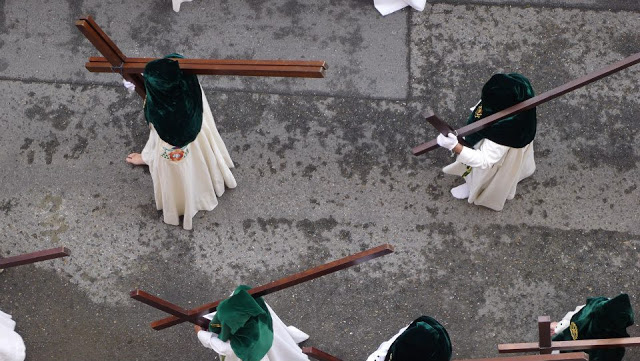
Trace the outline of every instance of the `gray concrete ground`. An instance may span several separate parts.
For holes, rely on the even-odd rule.
[[[634,308],[640,309],[639,154],[640,66],[633,67],[538,108],[539,128],[535,144],[538,170],[519,186],[517,196],[499,213],[452,199],[448,190],[460,182],[439,171],[450,159],[444,150],[413,158],[409,148],[436,135],[416,113],[427,107],[451,122],[461,124],[468,108],[477,101],[482,84],[496,71],[517,71],[528,75],[540,93],[640,50],[640,5],[631,1],[450,1],[429,4],[423,13],[406,10],[381,18],[369,0],[325,1],[250,0],[183,3],[181,13],[172,12],[169,1],[0,1],[1,142],[0,255],[7,256],[63,245],[72,249],[72,257],[10,269],[0,274],[0,309],[13,315],[27,346],[27,360],[187,360],[214,358],[213,352],[200,346],[190,326],[182,325],[156,333],[148,324],[164,314],[127,298],[136,286],[188,308],[223,297],[239,283],[257,285],[388,241],[396,246],[395,254],[266,297],[282,319],[312,334],[307,343],[349,360],[362,360],[392,334],[422,313],[440,319],[450,332],[456,358],[497,356],[496,343],[535,341],[537,316],[547,314],[557,319],[590,296],[630,293]],[[224,193],[216,210],[196,215],[193,232],[164,224],[154,206],[151,178],[145,168],[134,168],[123,162],[128,152],[141,150],[147,135],[139,97],[127,94],[116,75],[88,73],[82,66],[88,56],[97,54],[72,24],[84,13],[91,14],[128,56],[159,56],[176,50],[192,57],[324,59],[331,65],[325,80],[201,77],[220,131],[236,164],[237,189]],[[640,360],[640,350],[629,349],[625,360]],[[640,337],[640,326],[631,326],[628,332]]]

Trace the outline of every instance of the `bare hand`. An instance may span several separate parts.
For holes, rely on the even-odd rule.
[[[194,329],[197,334],[198,332],[203,330],[202,327],[201,327],[198,325],[194,325]]]
[[[559,322],[551,322],[550,325],[550,333],[552,337],[555,333],[555,328],[557,327],[558,323]]]

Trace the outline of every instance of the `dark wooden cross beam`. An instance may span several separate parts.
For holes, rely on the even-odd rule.
[[[255,76],[284,77],[324,78],[324,72],[328,67],[325,61],[273,60],[228,60],[206,59],[176,59],[179,63],[181,69],[190,74],[217,75]],[[86,67],[90,72],[112,72],[119,73],[128,81],[133,82],[140,97],[145,98],[144,81],[141,74],[146,64],[156,58],[127,58],[96,23],[90,15],[84,15],[76,22],[76,26],[104,57],[90,57]]]
[[[480,359],[476,359],[454,360],[455,361],[589,361],[589,355],[583,352],[576,352],[574,353],[566,353],[550,355],[551,354],[539,355],[513,356],[509,357],[484,358]]]
[[[0,258],[0,269],[3,269],[23,265],[57,258],[69,256],[70,254],[70,250],[64,247],[60,247],[58,248],[48,249],[20,255],[4,258]]]
[[[338,358],[320,350],[314,347],[303,347],[302,350],[303,353],[312,358],[321,361],[342,361],[342,360]]]
[[[539,336],[539,343],[524,343],[498,344],[498,353],[538,352],[541,354],[548,354],[556,350],[562,351],[581,350],[586,350],[604,348],[635,347],[640,345],[640,337],[615,338],[603,339],[595,339],[568,341],[551,341],[550,328],[550,316],[540,316],[538,320]]]
[[[393,252],[393,246],[389,244],[386,244],[331,262],[283,278],[264,285],[250,289],[248,293],[255,297],[259,297],[315,279],[320,277],[388,254]],[[190,310],[187,310],[160,298],[149,294],[141,290],[137,289],[130,293],[131,297],[139,301],[170,314],[173,316],[152,322],[150,326],[156,330],[160,330],[185,322],[189,322],[204,327],[208,326],[209,320],[201,316],[215,311],[222,300],[206,304]]]
[[[593,82],[634,65],[640,63],[640,52],[613,64],[553,89],[484,118],[475,122],[462,127],[456,131],[459,138],[467,135],[472,134],[489,127],[500,120],[506,118],[533,108],[574,90],[585,86]],[[412,149],[412,153],[417,156],[438,148],[437,141],[434,139],[430,141],[417,146]],[[453,128],[447,125],[451,130]],[[439,132],[442,129],[438,128]]]

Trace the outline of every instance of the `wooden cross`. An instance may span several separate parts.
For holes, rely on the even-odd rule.
[[[544,93],[529,99],[475,122],[462,127],[457,130],[451,132],[457,135],[459,140],[464,136],[475,133],[490,126],[504,118],[506,118],[533,108],[574,90],[634,65],[640,62],[640,53],[637,53],[622,60],[589,74],[548,91]],[[426,111],[421,114],[442,133],[446,136],[452,127],[429,112]],[[412,153],[417,156],[438,148],[437,141],[434,139],[430,141],[417,146],[412,149]],[[447,134],[442,132],[447,130]]]
[[[325,61],[273,60],[229,60],[207,59],[173,59],[178,61],[180,67],[185,73],[192,74],[283,77],[323,78],[325,70],[329,68]],[[74,24],[96,48],[104,57],[90,57],[85,66],[91,72],[111,72],[120,73],[124,79],[134,84],[136,92],[144,99],[146,95],[142,73],[146,64],[156,58],[127,58],[89,15],[84,15]]]
[[[574,353],[568,353],[549,355],[551,354],[543,355],[534,355],[518,356],[504,357],[488,358],[476,359],[454,360],[455,361],[589,361],[589,355],[583,352],[576,352]]]
[[[605,348],[631,347],[640,346],[640,337],[613,338],[605,339],[592,339],[568,341],[551,341],[550,326],[550,316],[540,316],[538,319],[539,339],[539,343],[524,343],[502,344],[498,344],[498,353],[538,352],[541,354],[549,354],[553,351],[587,350]]]
[[[277,280],[261,286],[252,288],[247,292],[254,297],[259,297],[309,281],[337,271],[351,267],[375,258],[394,252],[394,247],[388,243],[380,246],[342,258]],[[130,292],[130,296],[134,299],[168,313],[172,316],[151,323],[151,327],[156,330],[161,330],[185,322],[190,322],[206,329],[210,321],[202,316],[215,311],[221,300],[210,303],[188,310],[141,290],[137,289]],[[319,360],[326,361],[340,361],[339,359],[312,347],[304,347],[303,352]]]
[[[64,247],[60,247],[58,248],[48,249],[20,255],[4,258],[0,258],[0,270],[3,269],[38,262],[46,260],[69,256],[70,254],[70,250]]]

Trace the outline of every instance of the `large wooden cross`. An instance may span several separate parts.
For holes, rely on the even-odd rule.
[[[186,73],[191,74],[284,77],[323,78],[325,70],[329,68],[325,61],[275,60],[240,60],[198,59],[174,59],[179,62],[180,68]],[[85,66],[91,72],[112,72],[121,74],[124,79],[134,84],[136,92],[144,99],[145,95],[144,81],[142,75],[145,65],[156,58],[128,58],[122,52],[97,24],[91,16],[85,15],[76,21],[75,25],[104,57],[90,57]]]
[[[57,247],[59,248],[48,249],[10,257],[4,258],[0,257],[0,270],[7,268],[38,262],[46,260],[69,256],[71,251],[65,247]]]
[[[589,361],[589,355],[583,352],[576,352],[574,353],[568,353],[549,355],[551,354],[541,355],[532,355],[503,357],[489,358],[475,359],[453,360],[456,361]]]
[[[255,297],[259,297],[303,283],[359,264],[388,254],[394,251],[393,245],[385,244],[374,248],[345,257],[280,279],[258,287],[251,288],[248,293]],[[151,327],[156,330],[161,330],[185,322],[190,322],[206,329],[210,321],[202,316],[215,311],[223,299],[188,310],[141,290],[137,289],[130,292],[130,296],[134,299],[172,315],[172,316],[151,323]],[[306,354],[319,360],[328,361],[340,361],[339,359],[312,347],[305,347],[303,350]]]
[[[421,114],[442,134],[446,135],[450,132],[456,134],[460,142],[464,144],[462,137],[472,134],[489,127],[500,120],[517,114],[533,108],[574,90],[634,65],[640,63],[640,53],[637,53],[613,64],[560,86],[534,97],[460,128],[456,130],[433,114],[427,110]],[[437,141],[434,139],[430,141],[417,146],[412,149],[412,153],[417,156],[438,148]]]
[[[640,346],[640,337],[615,338],[603,339],[592,339],[568,341],[551,341],[550,326],[551,321],[549,316],[539,316],[538,321],[539,342],[535,343],[524,343],[498,344],[498,353],[505,353],[538,352],[541,354],[549,354],[553,351],[588,350],[593,349],[608,348],[631,347]]]

